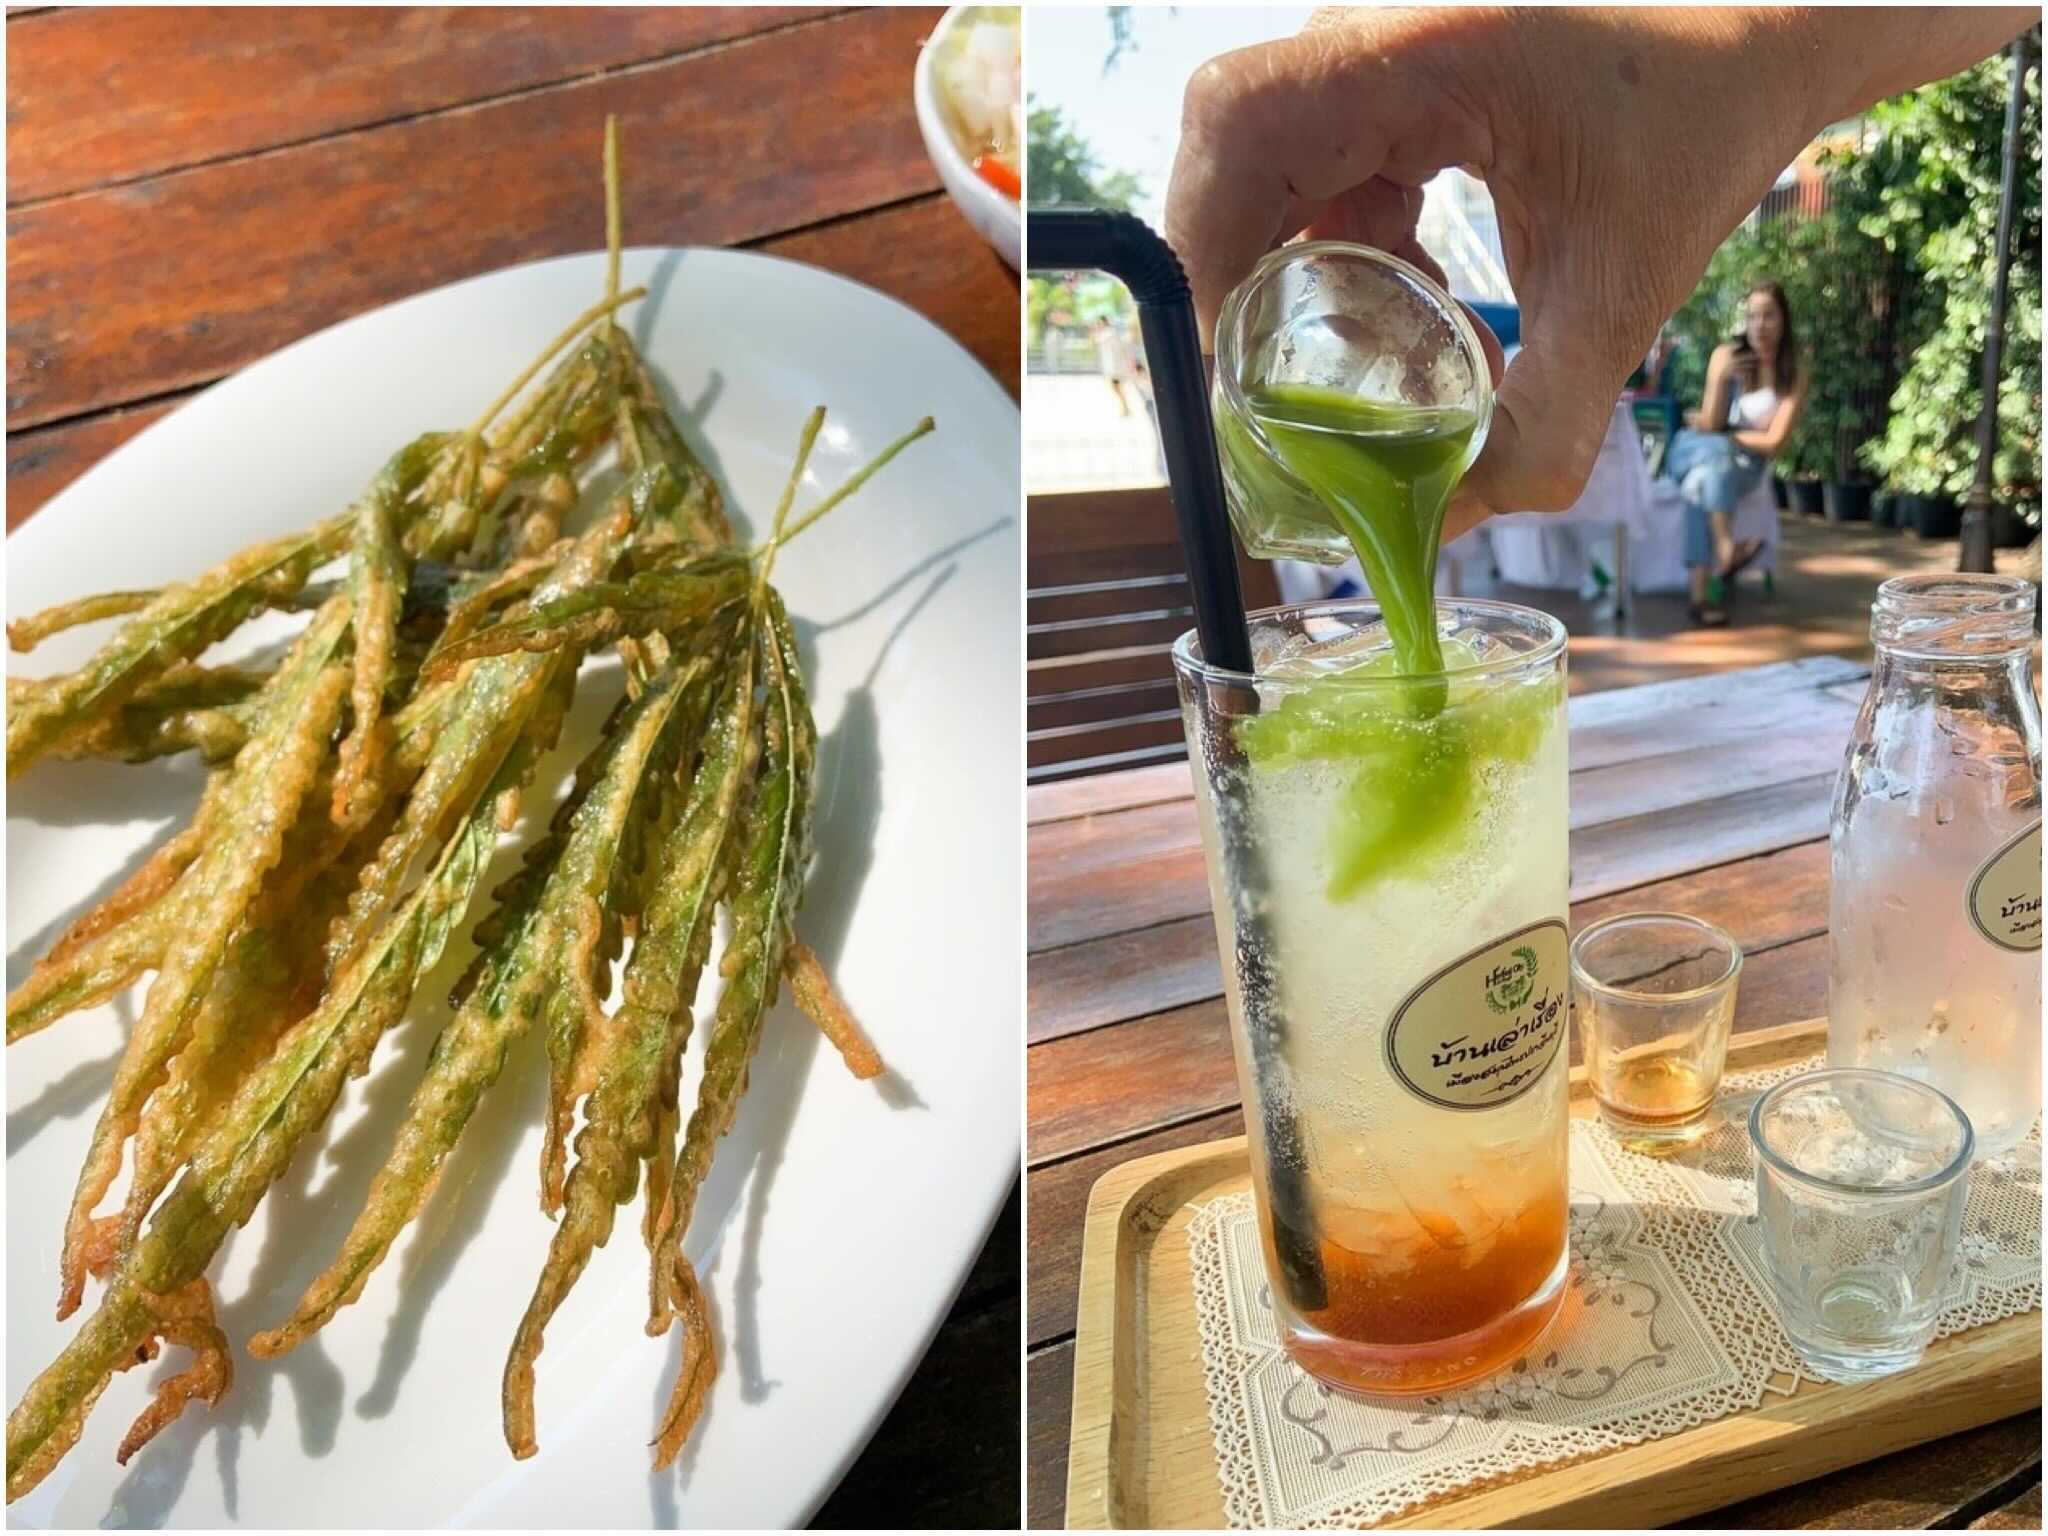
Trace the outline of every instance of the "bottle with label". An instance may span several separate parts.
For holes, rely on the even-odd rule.
[[[1980,1157],[2005,1153],[2025,1137],[2041,1108],[2041,982],[2042,888],[2040,719],[2031,676],[2036,590],[2023,578],[1923,573],[1884,582],[1873,608],[1874,671],[1835,792],[1831,823],[1829,1063],[1889,1070],[1929,1082],[1957,1101],[1973,1122]]]

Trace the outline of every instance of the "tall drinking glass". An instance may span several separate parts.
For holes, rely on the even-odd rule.
[[[1442,600],[1434,606],[1446,670],[1425,676],[1398,673],[1378,605],[1343,601],[1266,611],[1250,619],[1256,676],[1207,666],[1192,633],[1175,647],[1275,1314],[1287,1351],[1312,1374],[1366,1392],[1431,1392],[1489,1374],[1522,1352],[1557,1311],[1566,1277],[1568,1005],[1565,630],[1550,616],[1499,602]]]

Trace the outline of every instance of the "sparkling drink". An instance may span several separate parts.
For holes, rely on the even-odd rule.
[[[1290,1353],[1312,1372],[1347,1387],[1376,1392],[1430,1392],[1491,1373],[1520,1353],[1556,1313],[1565,1279],[1567,1216],[1566,746],[1562,628],[1544,615],[1498,603],[1444,601],[1435,608],[1446,670],[1419,677],[1398,664],[1380,609],[1368,603],[1320,604],[1255,617],[1256,680],[1205,667],[1190,636],[1176,650],[1239,1066],[1276,1319]]]

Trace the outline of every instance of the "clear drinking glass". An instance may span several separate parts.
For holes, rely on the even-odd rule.
[[[1572,942],[1571,965],[1583,1059],[1602,1119],[1627,1145],[1651,1148],[1689,1143],[1712,1125],[1710,1112],[1723,1070],[1743,957],[1739,945],[1716,925],[1677,913],[1633,913],[1607,918],[1588,927]]]
[[[1377,604],[1337,601],[1252,615],[1256,677],[1207,666],[1191,632],[1175,648],[1275,1313],[1286,1349],[1311,1373],[1358,1391],[1423,1393],[1489,1374],[1523,1350],[1556,1313],[1566,1276],[1568,1019],[1565,632],[1552,617],[1502,603],[1444,600],[1434,609],[1450,669],[1428,676],[1397,675]]]
[[[1261,392],[1292,387],[1332,393],[1385,411],[1389,437],[1425,436],[1451,426],[1471,432],[1466,450],[1444,470],[1453,484],[1478,456],[1494,408],[1491,375],[1476,331],[1462,307],[1416,267],[1383,251],[1340,241],[1291,244],[1268,254],[1224,301],[1216,329],[1212,406],[1229,510],[1248,552],[1258,558],[1295,558],[1333,565],[1353,558],[1354,549],[1322,500],[1281,462],[1260,419]]]
[[[1886,1069],[1928,1081],[1961,1103],[1976,1130],[1979,1156],[2005,1152],[2022,1140],[2041,1109],[2041,864],[2040,718],[2031,679],[2035,588],[2018,577],[1930,573],[1884,582],[1873,608],[1874,671],[1837,786],[1831,824],[1829,1064]]]
[[[1750,1110],[1750,1135],[1757,1154],[1757,1193],[1763,1257],[1787,1332],[1805,1363],[1826,1380],[1855,1381],[1886,1375],[1916,1363],[1931,1340],[1957,1257],[1974,1137],[1970,1121],[1954,1100],[1925,1084],[1889,1072],[1837,1068],[1805,1074],[1764,1092]]]

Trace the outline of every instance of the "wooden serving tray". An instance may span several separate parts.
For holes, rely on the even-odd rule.
[[[1069,1528],[1221,1527],[1224,1516],[1210,1425],[1186,1236],[1191,1206],[1246,1187],[1250,1178],[1244,1137],[1137,1159],[1105,1173],[1091,1192],[1085,1227],[1077,1330],[1067,1505]],[[1792,1396],[1771,1396],[1757,1409],[1642,1444],[1546,1468],[1423,1505],[1384,1523],[1396,1527],[1638,1527],[1663,1524],[2023,1411],[2042,1402],[2042,1317],[2035,1311],[1935,1342],[1921,1365],[1889,1378],[1854,1386],[1805,1384]],[[1750,1071],[1812,1055],[1824,1042],[1825,1020],[1811,1020],[1738,1036],[1729,1049],[1728,1072]],[[1572,1072],[1572,1114],[1595,1113],[1582,1068]]]

